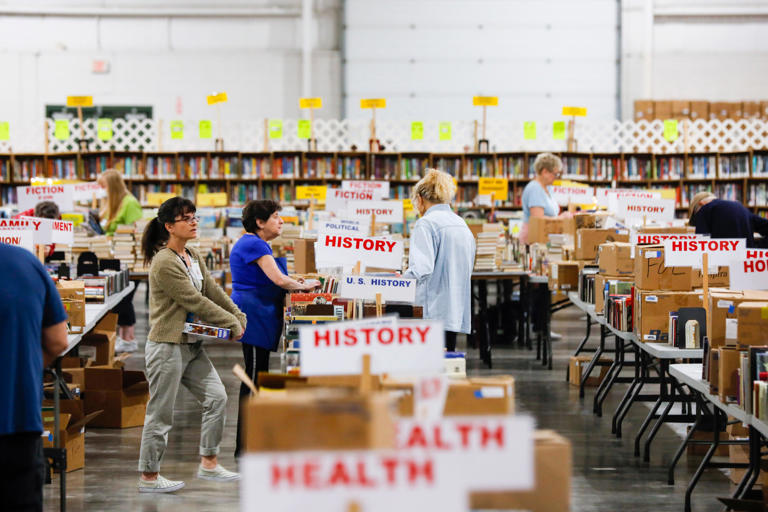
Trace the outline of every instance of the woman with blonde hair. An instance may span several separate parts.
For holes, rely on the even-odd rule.
[[[413,204],[421,217],[414,225],[410,239],[409,266],[403,276],[416,279],[416,303],[424,307],[424,318],[442,321],[445,332],[446,347],[450,352],[455,350],[457,333],[469,334],[471,330],[471,277],[475,255],[475,240],[465,221],[451,210],[450,203],[456,192],[456,186],[451,175],[436,169],[428,169],[424,177],[414,186],[412,193]]]
[[[100,186],[106,190],[107,196],[106,201],[100,213],[101,218],[105,223],[105,233],[112,236],[119,225],[130,225],[142,218],[142,210],[139,201],[128,191],[120,173],[116,170],[110,169],[100,175],[97,181]],[[113,312],[118,314],[118,339],[116,345],[116,353],[134,352],[139,348],[135,339],[135,328],[136,318],[133,303],[135,289],[114,308]]]

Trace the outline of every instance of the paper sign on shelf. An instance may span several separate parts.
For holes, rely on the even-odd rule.
[[[68,96],[66,103],[67,107],[93,107],[93,96]]]
[[[377,199],[388,197],[390,192],[389,181],[372,181],[350,180],[342,180],[342,190],[379,190]]]
[[[77,183],[70,185],[64,185],[73,187],[73,199],[75,202],[86,201],[92,201],[94,195],[97,199],[106,197],[106,190],[99,185],[97,181],[89,182]]]
[[[567,106],[562,108],[562,116],[576,116],[583,117],[587,115],[587,109],[584,107],[575,107],[571,106],[569,107]]]
[[[768,250],[750,249],[746,249],[744,258],[732,261],[729,268],[730,289],[735,290],[768,290]]]
[[[85,216],[81,213],[62,213],[61,216],[62,220],[68,221],[72,222],[74,227],[77,227],[85,221]]]
[[[439,510],[443,512],[463,512],[467,511],[468,489],[463,483],[461,464],[455,456],[438,452],[405,452],[373,450],[359,451],[314,451],[246,453],[242,459],[242,476],[240,492],[240,512],[294,512],[298,510],[382,512],[397,510]]]
[[[498,97],[482,96],[473,96],[473,106],[498,106]]]
[[[689,240],[702,239],[706,238],[705,236],[692,233],[687,234],[679,233],[639,233],[636,229],[632,229],[630,235],[630,242],[634,245],[657,245],[662,243],[667,240]]]
[[[492,195],[495,201],[507,201],[508,197],[509,181],[505,178],[487,178],[481,177],[478,181],[478,195]]]
[[[675,210],[675,201],[670,199],[659,199],[655,198],[651,199],[643,198],[623,198],[618,204],[617,216],[622,219],[640,219],[644,218],[649,221],[668,222],[674,220]]]
[[[296,199],[301,200],[308,200],[315,199],[318,204],[325,204],[328,188],[325,186],[317,185],[315,186],[296,186]]]
[[[676,266],[685,267],[702,268],[702,257],[703,253],[708,253],[708,264],[711,269],[720,266],[728,266],[735,261],[742,261],[746,259],[746,241],[742,239],[705,239],[694,240],[667,240],[663,241],[664,249],[665,266],[669,267]]]
[[[268,122],[268,137],[271,139],[278,139],[282,138],[283,134],[283,124],[282,120],[278,119],[270,119]]]
[[[413,211],[414,209],[412,201],[412,199],[403,199],[403,208],[405,212]]]
[[[146,198],[146,202],[148,206],[160,206],[164,202],[169,199],[176,197],[175,193],[156,193],[147,193]]]
[[[664,120],[663,129],[663,135],[666,140],[672,142],[678,139],[678,121],[675,119],[668,119]]]
[[[6,141],[10,140],[10,133],[9,122],[5,121],[0,121],[0,141]]]
[[[594,187],[575,187],[559,185],[552,185],[549,191],[552,198],[561,206],[566,206],[570,203],[577,204],[583,204],[592,203],[594,199]]]
[[[303,326],[299,327],[301,370],[301,376],[361,374],[362,370],[362,355],[369,354],[372,374],[410,375],[437,375],[444,371],[444,333],[442,322],[429,320],[403,320],[393,316],[385,323],[372,323],[368,320],[341,322]]]
[[[637,189],[610,189],[600,188],[595,190],[595,195],[598,205],[606,207],[612,212],[617,212],[619,207],[619,202],[629,199],[662,199],[662,191]]]
[[[12,245],[26,249],[34,253],[34,234],[32,230],[27,228],[15,229],[0,227],[0,244]]]
[[[59,244],[72,245],[74,242],[74,226],[72,222],[63,220],[32,217],[20,217],[28,221],[34,234],[33,239],[35,244]]]
[[[535,140],[537,136],[536,126],[536,122],[531,121],[527,122],[524,122],[524,140]]]
[[[384,194],[384,190],[380,188],[358,189],[337,189],[328,187],[326,192],[325,201],[327,211],[337,214],[344,212],[348,209],[348,205],[350,201],[369,201],[380,200]]]
[[[113,123],[112,119],[106,118],[99,118],[97,121],[97,133],[99,140],[104,141],[110,141],[113,137]]]
[[[424,136],[424,123],[420,121],[415,121],[411,123],[411,140],[423,140]]]
[[[208,139],[212,138],[212,122],[209,120],[200,120],[199,123],[199,139]]]
[[[312,124],[311,120],[307,119],[299,119],[297,125],[297,135],[299,139],[311,139],[312,135]]]
[[[564,140],[565,138],[566,127],[565,122],[561,121],[554,121],[553,124],[553,140]]]
[[[70,138],[70,133],[69,120],[65,119],[57,119],[54,123],[54,137],[59,140],[66,140]]]
[[[381,294],[382,300],[386,302],[403,302],[411,304],[415,302],[416,279],[388,276],[350,275],[344,275],[340,282],[339,296],[342,298],[352,299],[375,300],[377,294]]]
[[[175,120],[170,122],[171,139],[183,139],[184,135],[184,127],[183,122],[179,120]]]
[[[208,106],[209,105],[226,102],[228,101],[227,94],[225,91],[220,93],[215,93],[206,97]]]
[[[315,248],[316,266],[320,267],[331,262],[337,265],[347,266],[351,267],[360,262],[368,267],[399,270],[402,266],[403,252],[403,242],[399,240],[390,240],[382,238],[353,235],[340,235],[324,234],[319,236]]]
[[[438,127],[439,131],[439,140],[443,141],[447,140],[451,140],[452,136],[452,126],[450,122],[440,122]]]
[[[360,109],[386,108],[386,99],[382,98],[377,98],[373,99],[360,99]]]
[[[73,187],[69,185],[45,185],[43,186],[21,186],[17,187],[17,198],[19,210],[23,211],[34,208],[36,204],[42,201],[52,201],[58,205],[60,211],[65,212],[74,210]]]
[[[197,206],[208,207],[227,206],[228,202],[228,197],[226,192],[218,192],[216,193],[197,193],[196,200]]]
[[[376,224],[394,224],[403,222],[403,205],[402,201],[394,200],[380,200],[376,201],[370,200],[352,200],[347,202],[346,209],[342,216],[349,218],[356,219],[371,218],[374,214]]]
[[[318,237],[325,234],[332,235],[358,235],[367,236],[370,232],[370,223],[356,220],[338,219],[331,219],[333,220],[320,221],[317,226]]]
[[[316,97],[314,98],[299,98],[299,107],[302,109],[318,109],[322,108],[322,97]]]

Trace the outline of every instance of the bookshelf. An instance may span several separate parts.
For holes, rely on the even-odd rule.
[[[370,153],[370,173],[369,178],[377,180],[394,180],[399,174],[399,167],[400,153]]]
[[[717,174],[717,153],[704,153],[700,154],[687,155],[687,165],[685,177],[690,180],[710,180],[715,178]]]
[[[423,177],[430,163],[430,153],[403,153],[400,157],[399,173],[395,179],[399,181],[412,182],[416,182]]]
[[[113,158],[110,152],[105,151],[103,152],[98,152],[88,153],[80,155],[78,167],[78,179],[87,180],[95,180],[102,173],[113,166],[112,162]]]
[[[626,162],[623,154],[592,154],[591,169],[591,175],[590,177],[592,181],[601,181],[610,182],[614,180],[619,180],[626,175]]]
[[[337,179],[337,174],[336,155],[331,152],[308,152],[303,155],[301,169],[301,177],[305,180],[310,180],[314,179],[319,180]]]
[[[157,179],[172,180],[179,179],[178,164],[177,154],[168,152],[145,153],[144,171],[145,169],[144,177],[147,179]]]
[[[464,164],[464,169],[461,180],[475,182],[481,177],[501,177],[497,172],[497,166],[496,155],[491,153],[469,153],[465,155]],[[475,186],[475,196],[477,194]]]
[[[500,171],[500,177],[505,177],[514,180],[523,180],[527,181],[533,178],[535,174],[532,167],[527,167],[527,162],[525,153],[501,153],[497,155],[497,159]]]
[[[219,177],[212,174],[210,163],[210,155],[205,152],[186,152],[184,153],[178,153],[177,159],[180,179],[193,180],[204,178]]]
[[[112,156],[112,167],[121,172],[126,179],[138,178],[144,176],[144,153],[124,152],[114,152]]]
[[[46,158],[47,168],[46,176],[55,179],[64,179],[73,180],[82,178],[78,173],[78,153],[58,153],[50,155]]]
[[[455,153],[453,154],[432,154],[430,160],[430,167],[443,170],[455,178],[460,179],[463,166],[464,155],[459,153]]]
[[[210,155],[210,171],[209,176],[212,178],[225,180],[239,177],[241,174],[241,164],[240,155],[236,152],[218,152]]]
[[[581,181],[593,179],[590,173],[590,154],[580,153],[561,153],[560,156],[563,164],[562,179],[576,180]]]
[[[272,176],[271,164],[272,166],[271,154],[262,152],[263,153],[245,153],[241,155],[240,173],[239,178],[246,179],[256,179],[270,177]]]
[[[654,179],[657,175],[656,164],[653,154],[645,153],[635,153],[625,155],[622,171],[617,179],[622,182],[637,182]]]
[[[354,180],[365,179],[369,176],[368,168],[368,154],[363,152],[341,152],[336,155],[336,165],[337,169],[335,176],[339,179],[350,179]]]

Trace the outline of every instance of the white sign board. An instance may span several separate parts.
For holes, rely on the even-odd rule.
[[[346,512],[353,510],[365,512],[385,512],[413,510],[439,510],[443,512],[466,512],[468,505],[467,487],[462,483],[463,473],[460,461],[447,454],[411,451],[405,452],[369,450],[365,451],[321,451],[248,453],[242,459],[242,475],[240,487],[241,512],[295,512],[299,510]]]
[[[14,245],[28,250],[34,253],[34,239],[33,230],[23,227],[19,228],[0,228],[0,244]]]
[[[56,219],[51,219],[32,217],[20,217],[29,222],[34,232],[34,244],[61,244],[72,245],[74,241],[73,231],[74,227],[72,221],[64,221]]]
[[[721,266],[728,266],[734,261],[744,260],[746,255],[746,241],[742,239],[713,239],[707,238],[694,240],[667,240],[663,242],[665,265],[669,267],[673,266],[702,268],[702,254],[708,254],[708,264],[710,268]]]
[[[73,199],[75,202],[84,201],[91,201],[93,197],[100,198],[106,197],[106,190],[99,185],[96,181],[91,182],[77,183],[70,185],[73,189]]]
[[[73,188],[69,185],[43,185],[41,186],[21,186],[17,187],[18,206],[19,210],[24,211],[35,207],[36,204],[42,201],[52,201],[58,205],[60,211],[65,212],[74,210],[73,193]]]
[[[347,190],[328,187],[326,194],[325,210],[338,215],[347,210],[349,201],[363,201],[361,202],[378,201],[383,197],[380,189],[363,190]]]
[[[645,219],[649,221],[667,222],[674,219],[675,209],[675,201],[671,199],[644,198],[628,197],[618,202],[617,216],[622,219]]]
[[[595,197],[599,206],[607,207],[611,211],[616,212],[618,208],[618,201],[628,198],[651,199],[662,199],[661,192],[633,189],[620,189],[598,188],[595,191]]]
[[[552,185],[549,189],[550,194],[555,201],[561,206],[566,206],[570,203],[579,204],[590,204],[594,202],[594,187],[579,187],[557,186]]]
[[[344,180],[342,183],[342,190],[354,190],[379,191],[379,198],[389,197],[390,189],[390,183],[387,181],[356,181]]]
[[[445,406],[449,385],[449,379],[446,374],[433,376],[421,377],[415,380],[413,392],[414,396],[414,413],[413,415],[414,419],[432,421],[442,418]]]
[[[408,278],[384,276],[345,275],[341,280],[339,294],[340,298],[371,300],[375,300],[377,294],[381,294],[382,300],[386,302],[403,302],[412,304],[415,300],[415,296],[416,280]]]
[[[320,235],[326,234],[335,235],[358,235],[367,236],[370,232],[370,224],[359,220],[335,219],[324,221],[320,221],[317,225],[317,233]]]
[[[375,214],[375,223],[380,224],[403,223],[403,201],[348,201],[345,216],[356,220],[371,219]]]
[[[396,447],[406,454],[413,449],[447,453],[454,455],[465,476],[467,489],[473,491],[505,491],[526,490],[534,487],[534,448],[533,437],[534,423],[531,417],[519,415],[511,416],[484,416],[446,417],[438,420],[426,421],[411,419],[398,420]]]
[[[358,262],[370,267],[389,269],[398,269],[402,268],[403,252],[403,242],[399,240],[392,240],[376,237],[352,236],[320,234],[315,245],[316,266],[319,268],[330,263],[343,266],[353,266]]]
[[[661,244],[667,240],[693,240],[707,238],[703,235],[699,235],[692,233],[685,234],[681,233],[640,233],[636,230],[632,230],[630,236],[630,242],[634,245],[654,245]]]
[[[730,265],[729,280],[730,278],[730,288],[734,290],[768,290],[768,250],[746,249],[745,254],[745,258],[732,261]]]
[[[339,375],[360,374],[362,370],[362,359],[364,354],[371,355],[371,372],[377,374],[383,373],[407,375],[437,375],[444,371],[444,332],[441,322],[422,320],[398,320],[394,318],[390,323],[377,325],[365,320],[302,326],[299,330],[300,342],[301,374],[306,376],[321,375]]]

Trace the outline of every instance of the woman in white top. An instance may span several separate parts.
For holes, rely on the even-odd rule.
[[[550,153],[541,153],[535,158],[534,167],[536,175],[525,187],[522,195],[523,217],[523,223],[520,234],[521,242],[528,244],[529,218],[534,217],[549,217],[553,218],[558,216],[560,208],[549,192],[549,188],[562,173],[562,162],[559,157]]]

